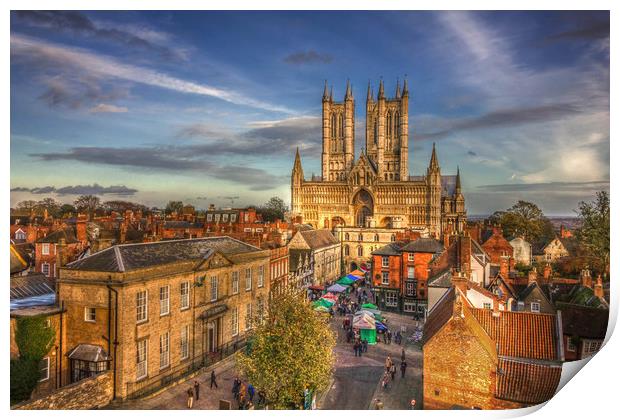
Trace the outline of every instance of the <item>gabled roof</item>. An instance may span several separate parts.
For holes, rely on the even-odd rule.
[[[595,308],[565,303],[557,303],[557,309],[561,311],[563,334],[571,336],[575,335],[583,338],[598,339],[604,339],[607,331],[609,316],[609,310],[602,308]]]
[[[304,230],[299,232],[303,238],[310,248],[314,250],[337,244],[338,242],[331,232],[327,229],[322,229],[318,230]]]
[[[212,237],[206,238],[175,240],[134,244],[115,245],[84,258],[68,264],[68,269],[114,272],[123,272],[178,262],[193,261],[198,261],[203,259],[214,251],[226,256],[251,252],[260,251],[259,248],[229,237]]]
[[[10,275],[21,272],[25,270],[29,267],[29,263],[25,257],[19,252],[14,244],[10,244]]]
[[[78,243],[75,233],[74,229],[70,228],[63,228],[65,229],[60,229],[50,233],[47,236],[36,241],[38,243],[59,243],[60,239],[64,239],[66,244]]]
[[[573,304],[597,308],[608,308],[608,303],[603,299],[598,298],[594,293],[593,289],[589,287],[581,285],[578,285],[573,287],[567,299],[563,299],[561,296],[558,300]]]
[[[423,328],[423,342],[424,344],[430,340],[450,319],[453,315],[454,305],[457,293],[455,288],[453,287],[448,290],[434,306],[428,316]]]

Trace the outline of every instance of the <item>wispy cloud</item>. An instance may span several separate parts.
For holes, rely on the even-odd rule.
[[[92,113],[124,113],[129,111],[126,107],[121,107],[109,104],[100,103],[90,109],[91,114]]]
[[[605,190],[609,190],[610,182],[605,180],[600,181],[586,182],[557,182],[535,183],[496,184],[492,185],[482,185],[475,187],[479,190],[484,190],[488,192],[529,192],[533,191],[544,192],[570,192],[574,191],[582,193]]]
[[[96,183],[89,185],[81,185],[58,187],[50,186],[29,188],[21,187],[16,187],[9,190],[12,192],[29,192],[33,194],[47,194],[54,193],[60,195],[108,195],[131,196],[138,192],[138,190],[133,188],[129,188],[123,185],[115,185],[107,187],[104,187]]]
[[[293,53],[289,55],[284,58],[284,62],[295,65],[312,64],[327,64],[332,62],[333,58],[330,54],[324,53],[320,53],[314,50],[309,50],[307,51],[302,51]]]
[[[273,175],[265,170],[246,166],[222,164],[217,164],[204,159],[212,155],[208,148],[194,148],[189,150],[185,147],[168,146],[166,147],[81,147],[73,148],[65,152],[53,153],[32,154],[31,156],[40,158],[45,161],[70,161],[94,164],[99,164],[150,171],[187,172],[201,173],[212,178],[248,186],[250,190],[259,191],[271,189],[288,182],[288,177]]]
[[[31,25],[84,36],[94,37],[105,40],[131,48],[155,53],[167,60],[185,60],[186,56],[178,50],[160,44],[165,38],[153,36],[152,32],[143,31],[139,32],[125,28],[121,29],[108,24],[104,25],[94,21],[84,14],[77,11],[16,11],[12,14],[21,22]]]
[[[576,104],[564,103],[558,103],[524,108],[501,110],[490,112],[477,117],[463,118],[456,119],[452,121],[443,121],[449,127],[440,131],[425,133],[419,133],[414,136],[418,140],[425,140],[442,138],[454,134],[460,134],[464,131],[504,127],[543,122],[553,121],[579,114],[580,110]]]
[[[81,70],[93,76],[125,80],[135,83],[144,84],[178,92],[213,97],[235,104],[284,113],[293,113],[290,109],[251,98],[232,90],[223,89],[209,85],[181,79],[149,68],[123,63],[114,58],[76,48],[65,46],[14,33],[11,36],[11,54],[30,61],[35,65],[52,69],[55,65],[64,68],[69,67]]]
[[[586,40],[605,39],[610,37],[610,23],[608,19],[607,21],[601,21],[589,22],[586,24],[573,29],[557,33],[546,37],[544,41],[548,42],[564,40]]]

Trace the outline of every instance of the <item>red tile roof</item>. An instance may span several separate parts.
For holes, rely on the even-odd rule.
[[[553,397],[558,386],[562,369],[561,365],[552,365],[499,358],[496,388],[496,397],[501,399],[530,404],[538,404],[547,401]]]
[[[532,359],[559,360],[557,341],[556,315],[522,312],[513,312],[501,311],[493,316],[493,310],[472,308],[472,312],[489,336],[497,343],[498,355],[512,357]]]

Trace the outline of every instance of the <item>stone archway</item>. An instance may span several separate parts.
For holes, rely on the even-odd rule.
[[[370,193],[366,189],[362,189],[357,192],[353,199],[352,203],[354,208],[355,220],[355,225],[361,227],[366,226],[366,218],[372,216],[374,211],[374,201]]]

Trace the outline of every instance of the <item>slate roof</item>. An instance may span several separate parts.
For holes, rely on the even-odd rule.
[[[450,288],[434,306],[428,316],[423,328],[423,344],[427,342],[448,322],[452,316],[454,308],[454,304],[456,297],[456,292],[455,288]]]
[[[607,302],[598,298],[594,293],[593,289],[586,286],[578,285],[573,287],[573,288],[567,298],[563,296],[558,298],[557,301],[569,303],[579,305],[597,308],[607,308],[608,306]]]
[[[575,256],[577,252],[578,248],[578,242],[575,237],[572,237],[568,238],[558,238],[558,239],[569,253],[571,256]]]
[[[206,238],[175,240],[134,244],[115,245],[81,259],[68,264],[66,268],[82,270],[117,272],[123,272],[177,262],[192,261],[198,261],[202,259],[213,251],[222,253],[224,256],[259,251],[259,248],[229,237],[212,237]]]
[[[199,223],[191,223],[187,221],[166,221],[163,225],[164,230],[165,229],[179,229],[198,228],[202,228],[203,226]]]
[[[314,250],[319,249],[337,244],[338,242],[331,232],[327,229],[321,229],[319,230],[306,230],[300,231],[300,233],[310,248]]]
[[[451,270],[448,268],[435,275],[428,279],[427,284],[428,287],[440,287],[447,288],[451,287],[452,283],[451,279],[452,277]]]
[[[10,275],[26,270],[29,266],[28,262],[20,252],[16,248],[14,244],[10,244]]]
[[[450,196],[454,195],[455,191],[456,183],[456,175],[442,175],[441,178],[442,196]]]
[[[78,241],[75,235],[75,231],[71,228],[63,228],[65,229],[60,229],[50,233],[47,236],[36,241],[38,243],[59,243],[60,239],[64,239],[66,244],[70,244],[77,243]]]
[[[561,311],[563,331],[564,334],[571,336],[575,335],[583,338],[596,339],[604,339],[607,331],[609,316],[609,309],[604,309],[594,308],[577,305],[562,303],[558,303],[557,308]]]
[[[400,255],[400,245],[399,247],[397,243],[390,243],[376,250],[371,253],[372,255],[389,256],[396,256]]]
[[[99,362],[109,360],[110,358],[105,350],[100,346],[88,344],[79,344],[68,354],[68,358],[78,360],[93,362]]]
[[[549,360],[559,360],[558,350],[556,320],[555,315],[524,312],[516,312],[500,311],[498,316],[493,315],[493,311],[488,309],[472,308],[471,311],[487,333],[497,344],[498,355],[502,356],[519,358]]]
[[[10,278],[10,299],[19,299],[53,293],[55,293],[55,285],[53,280],[46,277],[41,273],[35,273],[25,276],[15,276]]]
[[[443,246],[440,242],[433,238],[420,238],[410,242],[403,246],[401,250],[407,252],[434,253],[440,253],[444,250]]]

